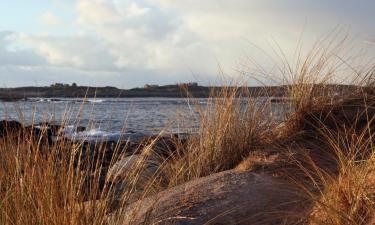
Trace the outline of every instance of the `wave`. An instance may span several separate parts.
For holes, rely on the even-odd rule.
[[[128,140],[137,141],[146,137],[150,136],[151,134],[146,133],[127,131],[129,132],[122,132],[118,131],[110,132],[98,129],[92,129],[84,131],[78,132],[74,131],[76,130],[74,126],[66,126],[68,127],[62,129],[61,131],[63,135],[61,135],[65,138],[75,141],[113,141]]]
[[[185,105],[189,102],[194,105],[194,101],[190,102],[189,99],[181,98],[102,98],[98,99],[94,98],[53,98],[35,97],[37,98],[30,98],[26,101],[33,102],[44,103],[48,102],[55,103],[91,103],[114,103],[119,104],[142,105],[161,104],[166,105]],[[207,101],[201,98],[199,104],[205,103]]]
[[[89,99],[86,101],[93,103],[102,103],[105,101],[102,99]]]

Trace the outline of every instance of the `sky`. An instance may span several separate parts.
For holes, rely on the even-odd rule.
[[[287,56],[291,56],[301,39],[304,46],[309,47],[320,38],[335,30],[349,34],[355,49],[364,49],[371,54],[375,52],[375,0],[189,0],[16,0],[0,0],[0,87],[7,87],[35,85],[42,86],[57,82],[70,83],[75,82],[82,85],[101,86],[114,86],[122,88],[128,88],[152,84],[166,84],[186,82],[198,82],[202,84],[214,84],[219,82],[220,73],[232,77],[238,76],[250,59],[254,59],[265,68],[273,66],[266,58],[279,47]]]

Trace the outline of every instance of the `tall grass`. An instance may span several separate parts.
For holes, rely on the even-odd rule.
[[[115,183],[110,180],[106,180],[105,174],[118,160],[127,156],[129,149],[127,144],[116,143],[108,159],[108,147],[103,143],[98,142],[86,143],[82,141],[71,141],[59,135],[54,143],[48,143],[47,134],[47,125],[42,126],[42,133],[37,135],[33,131],[33,127],[29,128],[24,127],[16,130],[10,129],[6,136],[0,138],[0,224],[109,224],[108,215],[114,208],[123,206],[142,198],[151,188],[145,188],[141,192],[136,188],[140,179],[139,175],[144,170],[146,159],[154,142],[144,145],[138,152],[145,157],[140,157],[123,177],[123,182],[127,182],[126,188],[117,196]],[[61,126],[66,125],[62,122]]]
[[[164,173],[169,182],[169,186],[173,186],[198,178],[222,171],[232,169],[237,165],[252,151],[262,147],[272,139],[270,132],[275,125],[275,119],[270,116],[272,112],[271,104],[268,98],[261,102],[256,99],[252,98],[247,88],[235,87],[227,87],[213,93],[209,99],[207,105],[203,108],[199,107],[196,109],[199,116],[200,126],[197,134],[193,135],[167,160],[166,164],[163,168]]]
[[[374,138],[373,134],[375,113],[374,109],[375,105],[373,88],[370,84],[375,71],[373,62],[357,67],[353,66],[354,60],[342,53],[346,48],[346,37],[342,41],[336,42],[329,41],[328,47],[321,43],[314,47],[294,68],[286,63],[285,77],[293,78],[288,90],[291,101],[292,110],[281,128],[278,132],[283,140],[280,149],[281,154],[292,156],[292,160],[285,163],[293,168],[292,172],[286,173],[292,180],[303,188],[307,194],[311,196],[312,210],[306,220],[307,224],[371,224],[375,223],[374,184]],[[340,90],[331,82],[341,80],[342,84],[353,85],[357,87]]]
[[[368,135],[368,130],[358,136],[352,135],[346,138],[338,138],[327,135],[328,142],[334,152],[336,152],[339,168],[339,172],[337,176],[321,176],[319,181],[325,183],[324,189],[321,189],[320,195],[314,196],[315,201],[315,205],[309,219],[309,224],[354,224],[352,225],[373,224],[375,221],[375,191],[374,187],[375,183],[375,166],[373,144],[373,140]]]

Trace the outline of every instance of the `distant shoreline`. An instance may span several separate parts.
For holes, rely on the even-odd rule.
[[[92,98],[142,98],[155,97],[178,98],[184,98],[188,97],[203,98],[207,98],[213,95],[218,95],[223,88],[218,86],[200,86],[195,83],[188,83],[184,84],[179,84],[159,86],[155,85],[146,85],[142,88],[122,89],[108,86],[106,87],[96,87],[58,84],[42,87],[28,86],[30,87],[0,88],[0,101],[13,101],[26,100],[29,98],[85,98],[83,97]],[[267,86],[265,87],[244,87],[238,91],[242,96],[261,97],[285,97],[289,86]],[[342,85],[330,85],[332,90],[339,92],[358,89],[358,86]],[[232,89],[237,87],[228,87]]]

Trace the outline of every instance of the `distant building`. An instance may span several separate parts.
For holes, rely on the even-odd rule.
[[[62,83],[57,83],[50,85],[50,87],[64,87],[64,84]]]
[[[59,83],[55,83],[55,84],[50,85],[50,87],[61,88],[66,87],[70,87],[70,84]],[[75,84],[74,82],[73,84]]]
[[[190,82],[186,84],[188,85],[186,86],[191,87],[198,87],[198,83],[196,82]]]
[[[198,87],[198,83],[196,82],[191,82],[187,83],[182,83],[176,84],[179,86],[194,87]]]

